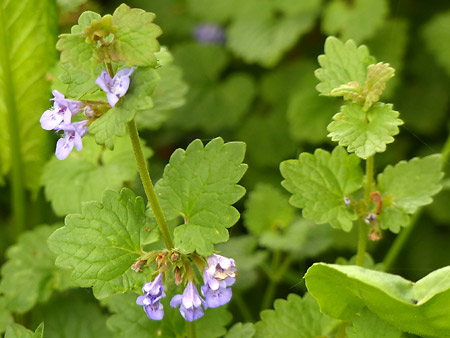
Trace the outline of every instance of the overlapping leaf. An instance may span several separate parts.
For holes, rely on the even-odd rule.
[[[353,155],[348,155],[344,149],[340,147],[336,147],[331,154],[321,149],[316,150],[314,154],[305,153],[301,153],[298,160],[290,160],[282,162],[280,166],[281,173],[285,179],[281,184],[294,195],[290,198],[290,203],[299,208],[303,208],[303,215],[305,218],[314,219],[317,224],[328,223],[333,227],[347,231],[351,230],[352,226],[352,221],[357,219],[356,214],[351,210],[347,208],[344,202],[344,197],[348,197],[352,193],[362,187],[363,174],[359,164],[359,159]]]
[[[225,241],[229,238],[227,228],[235,224],[239,217],[239,213],[232,205],[244,195],[245,189],[237,184],[246,170],[246,165],[242,164],[245,150],[245,143],[235,142],[224,143],[220,137],[211,141],[204,147],[200,140],[193,141],[186,150],[178,149],[173,153],[161,179],[156,186],[156,190],[165,213],[171,218],[175,216],[183,216],[185,224],[178,226],[174,233],[176,247],[186,254],[195,251],[202,255],[212,254],[213,244]]]
[[[393,327],[382,320],[366,308],[364,308],[359,316],[356,316],[352,322],[352,327],[348,327],[346,330],[347,337],[350,338],[399,338],[402,336],[402,332],[396,328]]]
[[[334,116],[332,121],[328,126],[329,135],[333,141],[338,141],[340,146],[345,146],[349,152],[354,152],[359,157],[365,159],[373,155],[377,152],[383,152],[386,148],[386,144],[392,143],[394,140],[393,136],[399,133],[398,125],[404,124],[402,120],[398,118],[399,113],[393,110],[391,104],[376,103],[366,112],[360,104],[356,103],[351,103],[341,107],[341,111]]]
[[[315,263],[308,271],[305,276],[307,290],[312,294],[319,304],[321,311],[337,319],[350,320],[366,306],[370,311],[374,313],[384,321],[401,330],[421,336],[450,337],[450,322],[447,315],[450,310],[450,267],[445,267],[434,271],[415,283],[409,281],[399,276],[366,269],[356,266],[344,266],[321,263]]]
[[[148,242],[148,236],[144,235],[144,228],[148,226],[145,215],[145,206],[142,198],[136,197],[132,191],[124,188],[120,193],[108,190],[103,194],[102,202],[88,202],[83,205],[81,213],[68,215],[65,220],[65,226],[55,231],[49,238],[49,248],[57,254],[56,265],[66,269],[73,269],[71,276],[73,283],[82,287],[93,287],[94,295],[98,298],[104,298],[115,292],[124,292],[134,288],[137,284],[141,284],[144,277],[144,273],[137,273],[131,270],[131,266],[142,253],[142,246]],[[151,273],[150,269],[145,269],[146,272]]]

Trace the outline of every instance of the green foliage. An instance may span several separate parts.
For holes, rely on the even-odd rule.
[[[394,166],[387,166],[383,173],[378,175],[378,183],[380,191],[383,196],[383,208],[380,217],[382,228],[389,229],[394,232],[399,232],[401,226],[405,226],[409,223],[407,214],[412,214],[416,212],[419,207],[432,203],[432,196],[436,194],[441,190],[441,186],[440,182],[443,176],[441,171],[442,163],[442,156],[439,154],[434,154],[421,159],[415,158],[407,162],[403,160]]]
[[[359,159],[353,155],[349,155],[342,147],[336,147],[331,154],[321,149],[316,150],[314,154],[301,153],[298,160],[288,160],[281,163],[280,167],[281,173],[285,179],[281,184],[294,195],[290,198],[290,203],[299,208],[303,208],[303,217],[315,220],[317,224],[328,223],[333,227],[347,231],[351,230],[353,221],[357,219],[356,214],[345,205],[344,198],[362,187],[363,174],[359,164]]]
[[[334,121],[330,123],[328,127],[329,135],[333,141],[338,141],[340,146],[345,146],[349,152],[354,152],[359,157],[365,159],[373,155],[377,152],[384,152],[388,143],[392,143],[394,140],[393,136],[399,133],[398,126],[404,123],[398,118],[399,113],[393,110],[391,104],[377,103],[373,106],[368,111],[364,111],[363,107],[357,103],[351,103],[341,107],[341,111],[333,117]]]
[[[13,319],[12,315],[8,309],[7,308],[7,303],[4,297],[0,297],[0,334],[4,333],[6,329],[6,328],[9,324],[13,323]]]
[[[318,57],[318,61],[321,67],[314,72],[316,76],[321,82],[315,87],[321,94],[329,96],[332,90],[346,84],[353,82],[358,83],[360,87],[363,87],[367,77],[367,67],[371,64],[375,63],[375,59],[369,55],[369,51],[365,45],[357,47],[355,43],[351,39],[344,43],[335,37],[328,37],[325,42],[325,54]]]
[[[373,36],[382,24],[388,13],[388,1],[384,0],[355,0],[351,2],[343,0],[333,0],[326,5],[323,16],[322,25],[322,30],[328,35],[338,35],[345,40],[352,39],[361,42]]]
[[[71,279],[74,284],[83,287],[93,287],[94,295],[99,299],[104,298],[116,292],[124,292],[134,288],[139,288],[145,278],[144,273],[137,273],[131,270],[131,266],[142,254],[142,247],[149,242],[148,236],[144,236],[144,227],[149,227],[144,213],[145,207],[142,197],[136,197],[132,191],[124,188],[120,193],[109,190],[105,191],[102,198],[102,202],[88,202],[82,205],[81,214],[72,214],[67,216],[65,220],[65,226],[55,231],[49,238],[49,248],[57,254],[56,265],[66,269],[73,269]],[[151,274],[151,269],[146,269],[147,273]]]
[[[2,277],[0,285],[0,290],[4,295],[4,299],[7,304],[8,309],[20,313],[26,312],[38,303],[46,302],[54,290],[62,290],[70,286],[68,273],[55,267],[54,262],[56,256],[48,249],[46,241],[49,235],[56,230],[57,226],[40,226],[31,231],[22,234],[19,239],[17,244],[9,248],[7,252],[8,261],[2,266]]]
[[[3,181],[3,176],[13,170],[18,180],[29,189],[37,191],[39,187],[40,176],[49,152],[49,146],[46,132],[39,126],[39,117],[42,112],[49,108],[48,95],[50,91],[45,76],[56,61],[54,47],[57,25],[56,10],[54,1],[46,0],[23,1],[2,1],[0,7],[0,84],[0,145],[0,185]]]
[[[347,337],[350,338],[400,338],[402,335],[401,331],[393,327],[382,320],[366,308],[361,311],[361,314],[355,317],[352,322],[352,327],[348,327],[346,330]]]
[[[264,310],[261,314],[261,320],[255,324],[256,332],[255,337],[274,337],[276,336],[294,338],[295,337],[302,338],[306,338],[331,335],[339,322],[320,312],[317,303],[311,295],[307,294],[302,298],[294,294],[290,294],[286,300],[282,299],[276,300],[274,304],[274,310]]]
[[[63,215],[80,212],[81,208],[81,202],[95,200],[100,200],[102,194],[106,189],[118,190],[122,187],[124,182],[135,180],[138,173],[133,151],[129,138],[127,137],[118,138],[115,142],[115,150],[111,151],[96,144],[93,137],[86,135],[83,139],[83,150],[80,152],[72,152],[70,156],[63,161],[53,158],[46,165],[42,178],[42,183],[45,187],[46,198],[51,201],[53,209],[57,215]],[[147,158],[152,154],[151,150],[145,147],[144,152]]]
[[[372,312],[391,325],[401,330],[422,336],[449,337],[450,323],[446,315],[450,310],[450,266],[436,270],[415,283],[409,281],[399,276],[366,269],[356,266],[344,266],[321,263],[315,263],[308,271],[305,276],[306,284],[308,290],[318,302],[322,312],[334,318],[345,320],[350,320],[366,306]]]
[[[237,323],[230,328],[224,338],[250,338],[254,337],[255,332],[256,332],[253,324],[251,323],[244,323],[246,324],[241,323]]]
[[[89,133],[95,135],[95,139],[97,143],[103,145],[112,150],[114,147],[115,137],[120,137],[126,135],[126,124],[134,118],[136,112],[143,110],[147,110],[153,107],[153,101],[151,97],[159,81],[159,76],[156,70],[149,68],[137,68],[132,75],[129,89],[124,99],[122,104],[111,109],[98,119],[93,122],[89,127]]]
[[[184,253],[197,252],[202,255],[212,254],[213,244],[225,241],[229,238],[227,229],[236,223],[239,217],[238,211],[231,205],[238,201],[245,193],[245,189],[236,184],[242,177],[248,167],[242,163],[245,151],[245,144],[238,142],[230,142],[225,144],[221,138],[215,138],[204,147],[200,140],[193,141],[186,150],[178,149],[173,153],[161,179],[155,187],[163,209],[169,219],[179,216],[183,216],[185,224],[178,226],[174,232],[175,246]]]
[[[35,332],[33,332],[27,329],[21,325],[19,324],[14,323],[14,324],[9,325],[6,330],[5,338],[43,338],[44,336],[44,323],[42,323],[37,327]]]

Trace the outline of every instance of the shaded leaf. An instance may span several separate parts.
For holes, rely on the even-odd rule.
[[[364,308],[360,315],[356,316],[352,322],[352,327],[347,327],[346,332],[348,338],[398,338],[402,337],[402,332],[388,324],[371,312],[366,308]]]

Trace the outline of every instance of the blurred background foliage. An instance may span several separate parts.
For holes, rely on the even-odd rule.
[[[128,0],[127,5],[156,13],[156,23],[164,30],[159,42],[170,50],[174,59],[173,66],[165,69],[159,89],[165,97],[161,104],[137,117],[141,135],[153,153],[150,164],[154,182],[158,179],[172,152],[179,147],[185,148],[192,140],[199,138],[205,142],[217,136],[223,137],[226,141],[241,140],[247,144],[246,162],[249,168],[242,181],[248,193],[237,205],[242,219],[232,228],[230,242],[216,246],[222,254],[236,259],[239,272],[230,309],[234,315],[233,322],[258,320],[260,309],[272,307],[272,299],[306,291],[301,277],[312,262],[318,261],[347,263],[356,252],[356,234],[339,232],[326,225],[317,225],[301,218],[301,212],[289,205],[287,193],[280,187],[279,163],[284,160],[298,157],[299,153],[320,148],[330,150],[335,146],[327,137],[326,127],[338,109],[339,99],[320,97],[314,86],[319,82],[313,75],[327,35],[333,35],[367,45],[377,60],[390,63],[396,70],[395,78],[388,84],[384,100],[391,102],[405,122],[395,142],[389,145],[386,152],[376,156],[375,165],[379,172],[388,164],[441,151],[449,134],[450,62],[450,1],[381,0]],[[407,243],[388,272],[400,274],[409,280],[417,280],[435,269],[449,264],[450,212],[450,183],[446,182],[434,202],[421,213]],[[67,32],[84,10],[93,10],[102,14],[111,13],[122,1],[58,0],[60,33]],[[60,216],[67,212],[63,205],[55,207],[56,197],[52,197],[54,212],[41,187],[28,196],[27,223],[29,229],[36,224],[50,224],[62,220]],[[4,263],[6,248],[12,243],[10,196],[11,187],[7,177],[0,189],[0,258]],[[382,240],[370,244],[369,251],[375,264],[382,262],[396,236],[384,231]],[[128,172],[118,179],[138,192],[142,189],[135,175],[120,166],[121,156],[127,156],[126,151],[116,159],[109,157],[110,169]],[[52,141],[47,153],[50,166],[54,165]],[[41,184],[51,184],[52,177],[44,176]],[[201,27],[211,28],[206,34]]]

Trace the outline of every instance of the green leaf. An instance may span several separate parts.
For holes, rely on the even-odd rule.
[[[372,312],[391,325],[401,330],[421,336],[450,337],[450,322],[447,317],[450,312],[450,267],[445,267],[434,271],[415,283],[409,281],[399,276],[366,269],[356,266],[344,266],[321,263],[316,263],[306,272],[305,279],[308,290],[318,302],[322,312],[327,314],[334,318],[345,320],[350,320],[366,306]]]
[[[118,138],[115,143],[115,150],[111,151],[96,144],[93,137],[88,135],[83,138],[83,150],[80,152],[72,152],[70,156],[62,162],[55,157],[45,166],[42,178],[42,183],[45,187],[45,193],[47,200],[51,201],[53,209],[57,215],[64,215],[81,211],[81,202],[95,200],[100,200],[103,191],[109,189],[114,190],[118,190],[122,187],[124,182],[134,181],[136,179],[138,172],[130,139],[127,137]],[[144,153],[147,159],[151,154],[151,150],[145,146]]]
[[[164,307],[164,318],[160,321],[154,321],[149,319],[141,307],[136,305],[136,301],[137,295],[132,293],[125,294],[117,294],[106,300],[107,306],[113,314],[107,321],[108,328],[115,333],[115,337],[122,338],[134,337],[135,338],[154,338],[156,332],[160,337],[174,338],[185,336],[185,321],[178,310],[169,306],[169,302],[174,294],[169,294],[161,300]],[[207,309],[204,316],[195,322],[197,337],[222,337],[226,332],[225,326],[231,321],[231,315],[224,307],[214,309]]]
[[[56,7],[54,1],[44,0],[32,0],[28,1],[2,1],[0,5],[0,77],[0,142],[0,185],[3,180],[3,176],[12,171],[17,182],[34,191],[38,190],[42,168],[47,158],[49,146],[47,138],[49,134],[40,127],[39,120],[41,114],[50,107],[49,100],[50,89],[46,76],[56,60],[56,55],[54,47],[57,27],[57,20]]]
[[[142,253],[142,247],[146,242],[143,229],[148,226],[145,215],[145,206],[141,197],[136,197],[132,191],[124,188],[120,193],[108,190],[103,193],[102,202],[88,202],[83,204],[81,214],[72,214],[67,216],[65,220],[65,226],[55,231],[49,238],[49,248],[57,254],[56,265],[62,268],[72,269],[71,279],[73,283],[82,287],[93,287],[94,295],[98,298],[104,298],[117,291],[124,292],[134,288],[136,284],[141,283],[143,273],[137,273],[131,270],[132,265]]]
[[[373,155],[377,152],[385,152],[387,143],[392,143],[394,140],[393,136],[399,133],[398,126],[403,124],[402,120],[398,118],[399,112],[392,110],[393,106],[390,104],[377,103],[371,107],[368,111],[364,111],[362,106],[357,103],[351,103],[341,107],[341,111],[333,116],[333,121],[328,126],[329,136],[334,141],[339,142],[339,145],[346,147],[349,152],[354,152],[359,157],[365,159]]]
[[[200,140],[193,141],[186,150],[178,149],[173,153],[161,179],[156,185],[156,190],[165,213],[171,218],[182,215],[186,223],[175,228],[174,237],[176,247],[184,253],[190,253],[196,251],[201,255],[211,255],[213,248],[213,244],[228,240],[229,235],[227,229],[236,223],[239,217],[239,213],[232,205],[244,195],[245,189],[237,184],[242,177],[248,167],[242,163],[245,151],[245,144],[241,142],[230,142],[225,144],[221,138],[215,138],[204,147]]]
[[[450,51],[450,47],[445,44],[442,44],[442,41],[445,41],[450,38],[450,11],[446,11],[446,12],[435,15],[424,27],[422,31],[423,40],[428,49],[435,58],[438,63],[447,71],[447,74],[450,74],[450,61],[448,57]]]
[[[289,199],[292,205],[303,209],[303,217],[315,220],[317,224],[328,223],[333,227],[347,231],[351,230],[353,221],[357,219],[357,215],[345,205],[344,198],[362,187],[363,174],[359,164],[360,160],[355,155],[348,155],[342,147],[336,147],[331,154],[321,149],[316,150],[314,154],[301,153],[298,160],[289,160],[282,162],[280,166],[281,174],[285,179],[282,183],[283,187],[294,195]]]
[[[371,64],[375,63],[375,59],[369,55],[369,51],[365,45],[357,47],[354,41],[349,40],[344,43],[335,37],[328,37],[325,42],[325,54],[318,57],[318,61],[321,67],[314,72],[316,76],[321,82],[315,87],[321,94],[329,96],[332,90],[350,82],[356,82],[363,88],[367,75],[367,67]]]
[[[107,338],[111,337],[111,332],[107,329],[106,324],[107,315],[102,310],[98,303],[92,302],[92,297],[88,297],[88,294],[83,290],[79,289],[54,296],[49,302],[33,311],[32,315],[33,322],[45,322],[45,338]]]
[[[13,317],[11,313],[7,308],[7,304],[5,299],[4,297],[0,297],[0,334],[4,333],[8,325],[13,323]]]
[[[224,337],[225,338],[253,338],[256,331],[254,327],[253,323],[244,323],[246,324],[240,323],[236,323],[236,324],[232,326]]]
[[[266,0],[253,0],[239,3],[239,13],[229,28],[227,36],[228,40],[228,45],[235,54],[241,57],[248,63],[258,63],[265,67],[272,67],[276,65],[282,57],[284,53],[290,49],[298,40],[305,33],[311,28],[316,18],[321,0],[314,0],[302,1],[303,5],[297,6],[292,12],[282,13],[278,12],[277,3]],[[282,6],[283,9],[289,9],[290,6]]]
[[[151,97],[159,81],[159,76],[155,69],[149,68],[137,68],[134,72],[131,78],[130,86],[128,91],[124,98],[123,102],[105,113],[102,117],[94,121],[89,127],[89,133],[95,135],[95,139],[97,143],[103,145],[112,150],[114,147],[115,137],[120,137],[126,135],[126,124],[133,119],[137,111],[146,110],[153,107],[153,102]]]
[[[261,320],[255,324],[256,332],[255,338],[264,337],[290,337],[307,338],[331,335],[339,322],[321,313],[317,304],[313,297],[307,293],[303,298],[295,294],[290,294],[286,300],[282,299],[277,299],[274,303],[274,310],[264,310],[261,314]]]
[[[112,24],[117,26],[117,31],[114,35],[114,40],[109,49],[110,56],[113,61],[121,61],[125,63],[129,66],[155,67],[157,60],[154,53],[158,52],[160,48],[159,42],[155,39],[162,34],[161,28],[153,23],[156,14],[147,12],[141,9],[131,8],[125,4],[121,4],[114,12],[112,19]]]
[[[383,23],[388,13],[389,9],[388,1],[384,0],[356,0],[349,3],[344,0],[334,0],[326,4],[323,15],[322,26],[322,30],[328,35],[335,35],[339,34],[344,40],[351,39],[361,42],[373,36]]]
[[[259,183],[249,195],[245,205],[244,222],[246,228],[252,233],[256,235],[260,235],[265,232],[275,231],[287,227],[293,219],[295,211],[288,202],[288,197],[279,189],[267,184]]]
[[[229,0],[225,2],[221,0],[192,0],[187,3],[189,12],[194,16],[206,22],[220,22],[222,23],[231,18],[234,17],[236,11],[239,7],[240,0]]]
[[[54,263],[56,257],[49,249],[47,245],[47,239],[52,232],[56,230],[57,226],[40,226],[31,231],[23,233],[19,238],[18,243],[8,249],[7,254],[8,261],[2,266],[2,279],[0,285],[0,291],[4,294],[4,298],[9,309],[20,314],[26,312],[35,306],[37,302],[41,303],[47,301],[54,290],[63,290],[70,286],[68,282],[69,278],[68,272],[56,268]]]
[[[415,158],[407,162],[403,160],[394,166],[387,166],[383,173],[378,175],[378,186],[383,198],[383,207],[380,215],[382,228],[388,228],[394,232],[398,232],[401,226],[407,225],[405,214],[412,214],[416,212],[419,207],[432,203],[432,196],[438,193],[442,188],[440,182],[443,176],[441,171],[442,163],[442,156],[439,154],[434,154],[421,159]],[[384,206],[388,207],[385,210]]]
[[[37,328],[35,332],[31,331],[27,329],[23,326],[19,324],[14,323],[14,324],[9,325],[6,330],[5,338],[43,338],[44,336],[44,323],[41,323]]]
[[[382,93],[386,87],[386,83],[394,76],[395,70],[386,63],[380,62],[374,65],[369,65],[367,71],[367,77],[364,89],[365,97],[364,110],[369,109],[372,105],[378,101]]]
[[[361,313],[362,314],[356,316],[352,322],[352,327],[348,327],[346,330],[347,338],[398,338],[402,337],[402,332],[382,320],[366,308],[364,308]]]

